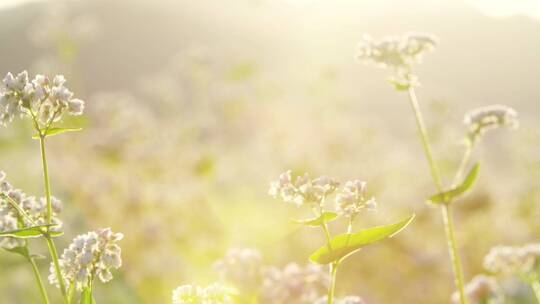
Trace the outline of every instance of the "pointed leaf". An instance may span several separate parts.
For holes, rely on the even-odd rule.
[[[333,250],[330,250],[328,244],[320,248],[310,256],[310,260],[318,264],[327,264],[341,260],[365,246],[382,240],[394,236],[414,220],[415,214],[399,222],[390,225],[380,226],[362,230],[356,233],[339,235],[333,238],[330,242],[330,246]]]
[[[30,257],[29,256],[29,253],[28,248],[23,246],[24,247],[17,247],[9,249],[5,249],[6,251],[21,255],[26,258]]]
[[[326,222],[326,223],[330,222],[334,220],[338,217],[338,214],[333,212],[324,212],[318,217],[310,219],[298,220],[292,220],[296,223],[312,227],[318,227],[324,223],[322,222]]]
[[[8,231],[4,231],[0,232],[0,237],[4,237],[25,238],[33,238],[42,236],[44,232],[43,228],[46,228],[52,226],[56,226],[54,225],[40,225],[38,226],[34,226],[17,229]],[[49,232],[49,234],[54,237],[59,236],[63,234],[63,232],[52,232],[53,231]]]
[[[45,134],[46,137],[52,136],[60,134],[67,132],[74,132],[82,130],[82,128],[50,128]],[[35,139],[39,139],[40,138],[39,135],[35,135],[31,138]]]
[[[463,194],[471,189],[475,182],[478,176],[479,168],[479,163],[476,163],[465,178],[463,182],[458,186],[450,190],[432,196],[429,199],[430,202],[436,204],[449,202],[453,199]]]

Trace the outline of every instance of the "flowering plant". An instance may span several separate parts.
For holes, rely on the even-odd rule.
[[[53,238],[63,235],[62,222],[58,217],[62,209],[61,201],[52,196],[45,146],[46,138],[66,132],[81,130],[77,128],[56,127],[57,123],[61,122],[64,115],[81,115],[86,104],[81,100],[73,97],[73,93],[65,86],[66,79],[61,74],[51,78],[43,75],[37,75],[30,81],[27,71],[23,71],[15,76],[9,73],[4,77],[0,93],[0,124],[7,126],[17,116],[29,119],[36,133],[32,138],[39,139],[44,181],[44,197],[37,199],[12,186],[6,179],[6,174],[0,171],[0,248],[22,255],[31,264],[43,303],[49,303],[49,297],[36,263],[36,254],[31,254],[28,246],[30,238],[42,238],[46,240],[52,261],[50,269],[49,281],[60,289],[63,302],[67,304],[72,303],[74,297],[79,294],[79,303],[95,303],[93,295],[94,281],[97,277],[103,282],[111,281],[112,277],[111,269],[118,269],[121,265],[121,249],[117,243],[124,236],[119,233],[114,233],[108,228],[90,232],[76,237],[60,258]]]

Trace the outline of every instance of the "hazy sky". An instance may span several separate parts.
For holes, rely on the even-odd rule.
[[[535,18],[540,19],[540,0],[464,0],[472,4],[484,13],[492,16],[505,17],[517,14],[524,14]],[[2,8],[9,7],[20,4],[33,1],[45,1],[43,0],[0,0],[0,9]],[[339,1],[337,0],[268,0],[271,1],[282,1],[297,5],[309,5],[310,3],[328,1]],[[396,0],[385,0],[390,4]],[[222,2],[227,0],[218,0]],[[433,0],[425,0],[430,2]],[[158,0],[151,0],[156,1]]]

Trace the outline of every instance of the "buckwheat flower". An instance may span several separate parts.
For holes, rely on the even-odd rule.
[[[431,35],[414,33],[410,33],[400,37],[394,36],[386,37],[378,41],[373,39],[368,35],[364,35],[362,41],[358,44],[357,53],[357,59],[364,63],[373,64],[379,67],[390,68],[397,70],[405,70],[409,71],[414,63],[419,63],[425,53],[434,49],[437,43],[437,39]]]
[[[321,295],[325,294],[330,281],[329,275],[325,269],[318,265],[314,265],[310,264],[303,268],[294,263],[290,263],[282,269],[271,267],[264,271],[263,284],[261,290],[261,302],[270,304],[313,304]]]
[[[69,246],[64,251],[59,261],[61,270],[67,285],[73,284],[80,291],[89,286],[97,278],[104,283],[108,282],[113,278],[111,270],[120,268],[122,264],[121,255],[121,249],[118,243],[123,237],[123,234],[112,232],[110,228],[106,228],[89,232],[85,234],[77,236]],[[51,262],[49,279],[49,283],[59,286],[54,266]]]
[[[396,36],[386,37],[380,40],[375,40],[368,35],[364,35],[357,48],[357,53],[356,57],[360,62],[383,68],[388,68],[392,69],[396,72],[396,76],[390,78],[390,82],[395,85],[398,89],[406,89],[410,87],[419,85],[417,78],[412,73],[412,69],[414,65],[421,62],[424,54],[435,49],[438,39],[431,35],[418,33],[410,33],[400,37]]]
[[[218,284],[213,284],[206,287],[203,287],[191,285],[183,285],[176,288],[173,292],[172,298],[173,304],[232,304],[235,291],[229,288],[222,286]]]
[[[337,304],[365,304],[365,302],[361,297],[355,296],[346,296],[346,297],[339,299],[334,299],[334,303]],[[327,296],[323,296],[314,303],[317,304],[327,304],[328,302],[328,298]]]
[[[18,229],[18,220],[14,214],[5,210],[0,209],[0,231],[9,231]],[[24,246],[24,241],[21,239],[10,237],[0,237],[0,248],[11,249]]]
[[[499,286],[494,278],[483,275],[476,275],[465,287],[465,293],[469,303],[472,304],[481,304],[485,303],[496,304],[503,304],[503,298],[499,290]],[[452,303],[456,304],[460,302],[459,294],[455,291],[452,296]]]
[[[359,180],[353,180],[345,183],[345,184],[342,190],[336,197],[336,209],[338,213],[343,215],[347,217],[354,217],[364,209],[373,210],[376,208],[377,204],[373,197],[369,198],[366,197],[366,189],[367,183]]]
[[[84,108],[84,102],[79,99],[73,98],[74,93],[64,86],[66,81],[63,75],[56,75],[51,82],[45,75],[37,75],[30,81],[28,77],[28,73],[25,71],[15,77],[9,72],[3,79],[3,85],[0,89],[0,124],[5,126],[12,121],[15,116],[27,116],[33,118],[40,128],[48,127],[52,122],[56,122],[62,119],[64,112],[73,115],[82,115]]]
[[[325,176],[313,179],[306,173],[297,177],[293,183],[291,171],[290,170],[281,174],[278,179],[270,184],[269,194],[275,198],[279,196],[287,203],[292,203],[298,206],[306,204],[322,205],[326,197],[335,191],[339,184],[336,179]]]
[[[214,267],[222,280],[231,284],[241,290],[246,290],[251,291],[258,288],[261,282],[262,257],[259,251],[249,248],[233,248],[228,251],[225,257],[215,263]]]
[[[486,270],[495,274],[526,274],[531,271],[536,261],[537,255],[536,247],[523,247],[501,246],[496,246],[490,250],[490,252],[485,256],[483,265]]]
[[[517,112],[513,108],[503,105],[491,105],[489,106],[483,107],[471,110],[464,116],[464,123],[468,129],[468,138],[473,143],[489,130],[503,127],[507,127],[511,129],[516,129],[519,125]]]

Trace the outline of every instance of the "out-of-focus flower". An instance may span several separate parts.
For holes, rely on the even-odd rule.
[[[326,291],[329,284],[330,279],[329,275],[322,266],[314,265],[307,265],[304,269],[294,263],[290,263],[282,269],[271,267],[264,271],[263,284],[261,291],[261,302],[270,304],[312,304]]]
[[[366,197],[366,182],[358,180],[353,180],[345,183],[343,189],[336,197],[336,210],[341,214],[348,217],[353,217],[355,216],[364,209],[373,210],[376,208],[377,204],[373,197],[369,198]]]
[[[431,35],[416,33],[410,33],[400,37],[393,36],[387,37],[380,40],[375,40],[366,34],[358,45],[357,52],[357,59],[362,62],[372,64],[385,68],[389,67],[398,70],[410,70],[413,64],[421,62],[423,55],[428,51],[432,51],[437,44],[437,38]]]
[[[218,284],[213,284],[206,287],[203,287],[191,285],[183,285],[176,288],[173,292],[172,300],[174,304],[233,304],[233,295],[235,291],[229,288],[222,286]]]
[[[334,303],[337,304],[365,304],[365,302],[361,297],[355,296],[346,296],[346,297],[338,299],[334,299]],[[317,304],[327,304],[328,302],[328,298],[327,296],[323,296],[314,303]]]
[[[220,274],[221,279],[233,285],[240,290],[247,290],[251,292],[259,287],[261,281],[262,259],[260,252],[254,249],[246,248],[234,248],[229,250],[225,257],[222,259],[217,261],[214,266],[216,270]]]
[[[507,127],[511,129],[515,129],[519,126],[518,115],[516,111],[512,108],[504,105],[492,105],[484,107],[471,110],[464,116],[464,123],[468,128],[468,138],[473,143],[480,138],[483,134],[489,130],[501,127]]]
[[[485,256],[483,265],[486,270],[492,273],[497,274],[501,273],[504,274],[510,274],[527,275],[533,270],[538,258],[540,258],[540,244],[530,244],[521,247],[503,246],[497,246],[491,249],[489,253]]]
[[[324,199],[335,191],[339,185],[339,182],[334,178],[323,176],[312,180],[307,172],[303,176],[298,176],[293,183],[291,172],[290,170],[281,174],[278,179],[270,184],[269,194],[274,197],[280,196],[285,202],[295,204],[298,206],[305,204],[312,204],[321,205],[324,203]]]
[[[112,232],[110,228],[104,228],[81,235],[77,236],[69,246],[64,251],[59,261],[61,270],[67,285],[74,283],[77,290],[82,290],[90,285],[97,276],[104,283],[110,281],[113,277],[110,269],[119,269],[122,264],[121,253],[121,249],[118,243],[123,237],[123,234]],[[50,283],[59,286],[54,265],[51,263],[49,279]]]
[[[82,115],[84,108],[84,103],[82,100],[73,98],[73,94],[69,89],[64,86],[65,82],[64,76],[60,75],[56,75],[51,82],[46,76],[40,75],[36,75],[32,81],[29,81],[28,73],[24,70],[15,77],[11,73],[7,73],[3,80],[3,85],[0,89],[0,124],[5,126],[17,115],[22,117],[25,116],[31,117],[42,128],[46,128],[53,122],[61,120],[64,113],[72,115]]]
[[[423,56],[426,52],[431,51],[436,47],[438,39],[431,35],[418,33],[410,33],[400,37],[394,36],[386,37],[380,40],[374,40],[368,35],[364,35],[357,48],[357,58],[361,63],[372,64],[378,67],[394,69],[397,73],[397,77],[392,77],[390,80],[397,88],[402,89],[419,85],[416,77],[412,73],[412,69],[413,65],[422,61]]]
[[[465,289],[465,293],[469,303],[472,304],[480,304],[484,303],[501,304],[503,303],[503,298],[499,290],[499,286],[494,278],[483,275],[477,275],[466,285]],[[452,303],[458,304],[460,300],[458,292],[454,292],[452,296]]]
[[[36,225],[43,225],[47,223],[47,204],[45,198],[36,198],[28,195],[21,190],[13,188],[10,183],[5,180],[6,174],[0,170],[0,231],[8,231]],[[51,219],[54,226],[50,227],[50,231],[60,231],[62,227],[62,221],[57,217],[62,209],[62,202],[53,196],[51,199],[52,211],[52,215]],[[24,242],[20,239],[9,237],[0,237],[0,247],[8,249],[23,246]],[[17,210],[11,204],[17,204],[31,219],[31,221],[21,216]]]

